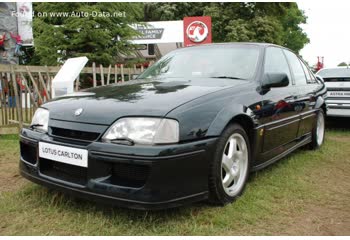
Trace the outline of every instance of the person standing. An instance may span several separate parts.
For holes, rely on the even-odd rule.
[[[16,35],[10,32],[10,34],[11,38],[15,40],[16,44],[15,51],[14,55],[17,56],[21,56],[22,54],[21,49],[23,42],[20,35]]]
[[[0,50],[4,51],[3,52],[2,56],[5,57],[6,55],[6,50],[4,46],[5,39],[6,35],[5,31],[2,36],[1,34],[0,37]]]

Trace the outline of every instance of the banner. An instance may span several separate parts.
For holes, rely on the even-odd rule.
[[[34,44],[33,40],[32,19],[33,12],[32,7],[32,3],[30,2],[17,2],[17,17],[18,29],[18,33],[21,37],[23,42],[23,46],[33,46]]]
[[[135,44],[147,44],[170,43],[181,43],[183,40],[183,31],[182,29],[183,25],[183,21],[160,21],[156,22],[148,22],[141,24],[134,24],[130,26],[139,32],[139,36],[134,37],[131,42]]]

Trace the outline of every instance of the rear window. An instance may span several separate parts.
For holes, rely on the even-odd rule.
[[[324,80],[326,82],[350,82],[350,68],[336,68],[334,69],[324,69],[320,70],[317,74],[321,76]]]
[[[323,78],[325,82],[350,82],[350,78]]]

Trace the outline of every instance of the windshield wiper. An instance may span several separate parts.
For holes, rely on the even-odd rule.
[[[245,80],[247,79],[237,77],[229,76],[214,76],[209,78],[213,78],[228,79],[234,79],[241,80]]]

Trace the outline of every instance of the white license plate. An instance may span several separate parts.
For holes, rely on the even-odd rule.
[[[83,167],[87,167],[88,165],[88,151],[84,149],[80,149],[76,148],[68,147],[52,144],[47,143],[39,142],[39,157],[64,163]]]
[[[328,91],[328,96],[337,97],[350,97],[350,91],[346,92],[340,92],[330,91],[329,93]]]

